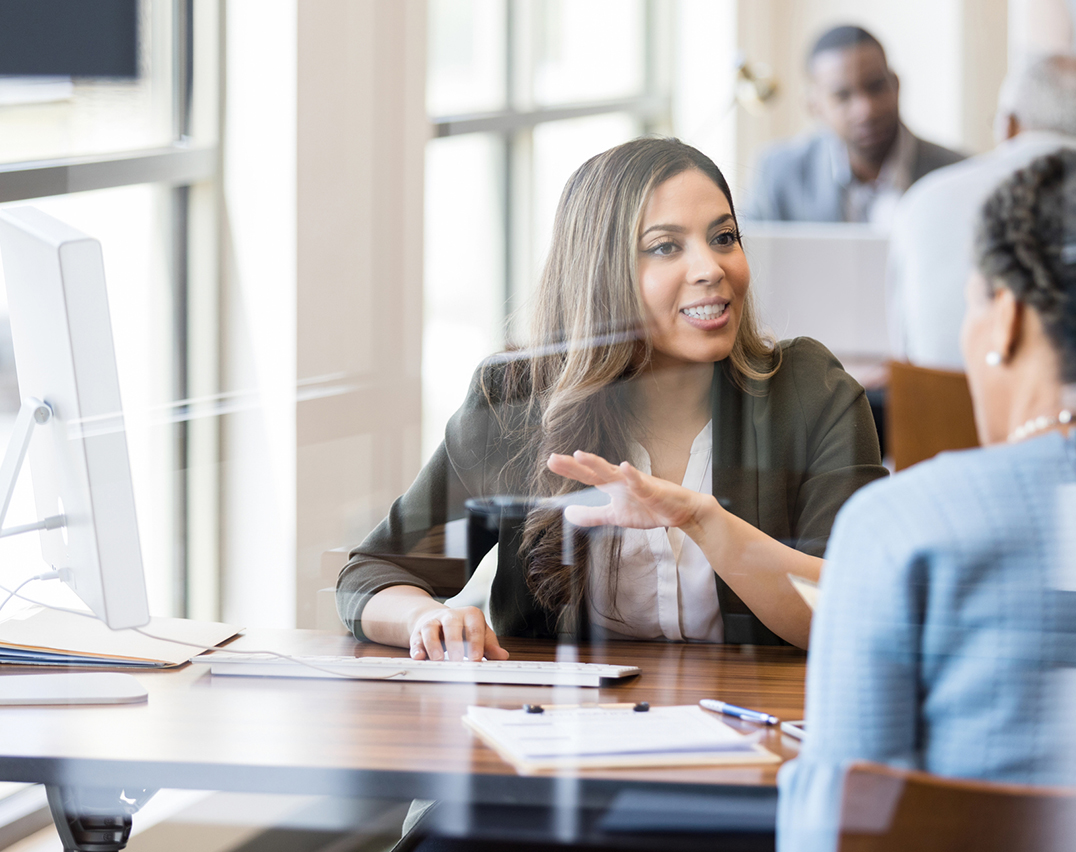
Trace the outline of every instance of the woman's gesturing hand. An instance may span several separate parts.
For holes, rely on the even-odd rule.
[[[701,509],[704,496],[683,487],[641,472],[627,462],[617,466],[594,454],[578,451],[571,455],[552,454],[546,464],[552,472],[594,487],[610,496],[610,502],[603,506],[571,505],[565,508],[565,519],[578,526],[616,525],[629,528],[682,527],[696,519]]]
[[[455,608],[440,606],[422,612],[416,620],[410,635],[410,656],[415,659],[448,660],[480,660],[484,657],[490,660],[506,660],[510,655],[500,646],[494,631],[487,625],[483,612],[474,606]]]

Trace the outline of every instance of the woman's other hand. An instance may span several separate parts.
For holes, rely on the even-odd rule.
[[[594,487],[610,496],[610,502],[603,506],[568,505],[564,511],[565,519],[578,526],[614,525],[628,528],[647,529],[659,527],[684,527],[696,521],[704,509],[707,497],[683,487],[641,472],[627,462],[617,466],[594,454],[578,451],[571,455],[552,454],[546,464],[552,472]]]
[[[410,635],[410,656],[414,659],[447,660],[480,660],[484,657],[489,660],[506,660],[510,656],[500,645],[494,632],[487,624],[483,612],[475,607],[454,608],[440,606],[423,611],[414,621]]]

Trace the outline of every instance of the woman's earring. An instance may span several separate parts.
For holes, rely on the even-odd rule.
[[[1003,359],[1001,353],[995,350],[994,350],[987,353],[985,357],[985,363],[991,367],[996,367],[1001,365]]]

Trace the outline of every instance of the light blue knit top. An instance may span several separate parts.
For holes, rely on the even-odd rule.
[[[782,852],[834,849],[844,768],[852,760],[873,760],[950,776],[1020,783],[1076,785],[1076,689],[1070,689],[1076,670],[1076,611],[1070,591],[1076,589],[1076,435],[1068,439],[1056,432],[1016,444],[946,454],[862,489],[840,511],[827,552],[819,605],[812,628],[807,684],[808,738],[798,759],[787,764],[779,775],[778,849]]]

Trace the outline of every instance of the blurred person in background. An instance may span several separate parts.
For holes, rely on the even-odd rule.
[[[417,659],[505,659],[497,636],[574,637],[763,644],[807,642],[811,614],[787,578],[788,572],[817,579],[831,523],[843,502],[862,485],[886,475],[863,390],[821,344],[806,338],[778,343],[759,332],[753,312],[749,271],[727,182],[711,159],[679,140],[644,138],[625,143],[588,160],[570,177],[558,205],[551,248],[535,296],[531,349],[492,357],[480,366],[462,407],[447,425],[444,441],[383,522],[352,553],[336,584],[338,613],[357,638],[408,648]],[[497,562],[489,599],[490,625],[479,607],[444,605],[402,559],[439,525],[464,516],[465,499],[492,495],[523,495],[532,505],[521,524],[499,530]],[[563,516],[574,525],[608,527],[576,558],[565,560]],[[610,496],[599,506],[571,505],[588,485]]]
[[[976,214],[989,193],[1006,177],[1039,156],[1062,147],[1076,147],[1076,57],[1056,55],[1036,59],[1008,77],[1001,89],[995,130],[1000,143],[993,151],[934,172],[915,185],[899,202],[891,234],[888,280],[888,309],[894,355],[918,366],[963,371],[958,335],[964,310],[963,287],[972,268],[973,232]]]
[[[889,67],[883,46],[871,33],[857,26],[843,25],[826,31],[812,47],[807,61],[809,110],[824,128],[802,137],[774,145],[760,156],[754,188],[748,200],[745,219],[832,222],[867,222],[886,227],[899,198],[913,183],[931,171],[963,159],[960,154],[914,136],[899,118],[899,79]]]
[[[964,286],[967,305],[961,340],[981,448],[943,454],[860,491],[842,509],[833,531],[812,630],[807,683],[807,737],[799,756],[779,772],[778,850],[809,852],[835,849],[844,772],[850,763],[864,759],[951,777],[1021,784],[1076,786],[1076,761],[1072,760],[1070,679],[1062,669],[1076,663],[1076,610],[1064,590],[1076,585],[1072,530],[1076,501],[1076,151],[1064,150],[1036,159],[1003,182],[988,199],[978,219],[974,270]]]

